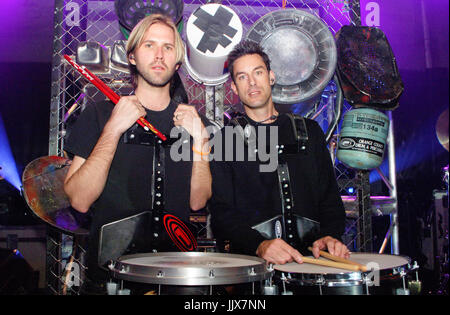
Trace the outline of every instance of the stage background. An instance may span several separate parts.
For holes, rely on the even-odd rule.
[[[362,24],[378,26],[385,32],[393,49],[406,90],[400,100],[400,107],[393,112],[395,132],[397,167],[397,182],[399,193],[400,253],[419,260],[422,255],[420,247],[420,225],[433,203],[433,190],[444,188],[442,168],[448,164],[448,154],[439,143],[436,136],[435,125],[440,114],[448,107],[449,101],[449,7],[448,0],[381,0],[373,1],[361,0]],[[48,154],[50,91],[54,4],[52,0],[1,0],[0,6],[0,112],[18,172],[21,176],[26,165],[34,159]],[[19,193],[3,180],[0,184],[0,197]],[[17,195],[16,213],[26,212],[26,206]],[[378,9],[380,14],[374,17]],[[376,178],[373,187],[377,187]]]

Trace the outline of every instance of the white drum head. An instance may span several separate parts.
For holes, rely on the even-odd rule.
[[[352,253],[349,259],[353,261],[367,266],[368,269],[381,270],[391,269],[407,265],[411,262],[407,257],[401,256],[383,254],[367,253]],[[291,273],[314,274],[332,274],[355,273],[352,271],[331,267],[316,265],[307,263],[299,264],[294,262],[282,265],[275,265],[274,269],[281,272]],[[321,260],[330,260],[320,257]]]

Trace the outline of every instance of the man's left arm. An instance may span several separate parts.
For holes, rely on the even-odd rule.
[[[348,249],[341,241],[341,237],[344,231],[345,225],[345,211],[339,191],[334,169],[323,131],[315,121],[312,128],[314,130],[312,134],[317,141],[315,144],[315,153],[318,165],[319,188],[320,194],[319,212],[321,227],[321,232],[318,240],[313,243],[313,253],[315,257],[319,257],[319,250],[328,250],[331,254],[343,257],[348,257],[349,253]]]
[[[194,137],[193,149],[194,147],[194,157],[193,161],[191,182],[190,201],[190,206],[192,210],[196,211],[204,208],[207,202],[211,197],[212,193],[211,190],[211,186],[212,180],[209,163],[209,149],[208,138],[203,138],[195,139]]]
[[[194,212],[205,207],[212,194],[211,189],[212,180],[209,163],[209,136],[203,123],[194,106],[188,105],[180,104],[174,113],[174,117],[173,118],[175,126],[181,126],[186,129],[193,139],[193,144],[192,148],[193,152],[193,159],[190,194],[190,207]]]

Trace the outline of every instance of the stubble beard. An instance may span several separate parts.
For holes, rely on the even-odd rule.
[[[137,67],[138,76],[139,76],[149,85],[155,87],[164,87],[168,84],[169,84],[173,77],[176,71],[175,66],[173,69],[169,70],[170,71],[166,74],[160,77],[154,75],[147,71],[140,71]],[[165,64],[164,67],[168,68]]]

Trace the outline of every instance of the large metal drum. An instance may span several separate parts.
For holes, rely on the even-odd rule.
[[[172,286],[207,286],[230,285],[257,282],[268,278],[270,274],[263,259],[251,256],[229,254],[194,252],[165,252],[163,253],[148,253],[123,256],[116,261],[111,263],[109,267],[113,277],[120,280],[142,283]]]
[[[350,259],[355,262],[367,266],[370,271],[366,273],[360,272],[349,271],[341,269],[304,263],[303,264],[291,263],[283,265],[275,265],[276,276],[284,293],[288,291],[298,294],[325,295],[348,295],[377,294],[409,294],[405,277],[412,269],[410,265],[410,258],[403,256],[369,253],[352,253]]]

